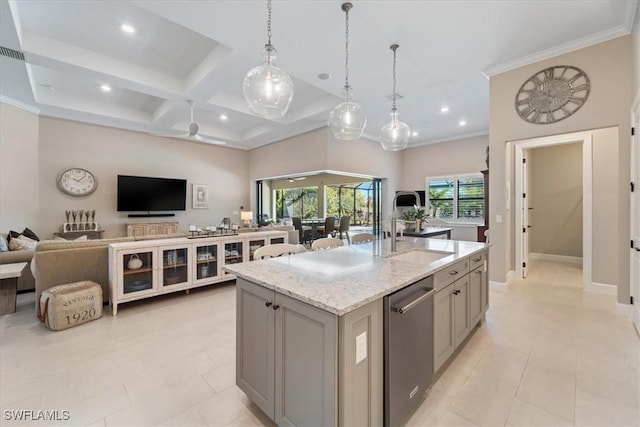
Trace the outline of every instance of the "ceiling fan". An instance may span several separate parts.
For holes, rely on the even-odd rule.
[[[203,136],[199,134],[199,124],[194,121],[194,110],[195,102],[191,100],[187,100],[190,106],[190,118],[189,131],[185,133],[181,134],[153,134],[151,135],[172,138],[187,139],[212,144],[223,145],[227,142],[211,139]]]

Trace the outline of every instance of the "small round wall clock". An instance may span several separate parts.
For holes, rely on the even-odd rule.
[[[577,67],[562,65],[547,68],[536,73],[524,82],[518,91],[515,98],[515,109],[519,116],[527,122],[535,124],[551,124],[567,118],[579,110],[586,101],[590,92],[590,81],[586,73]]]
[[[69,168],[60,172],[57,178],[57,185],[60,190],[65,193],[72,196],[86,196],[94,192],[97,188],[98,183],[96,177],[88,170],[81,168]]]

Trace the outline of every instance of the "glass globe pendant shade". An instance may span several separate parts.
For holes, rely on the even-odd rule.
[[[266,118],[278,118],[283,117],[286,113],[293,97],[294,88],[293,83],[289,75],[284,71],[275,65],[275,60],[277,53],[276,49],[268,43],[263,50],[264,63],[251,69],[244,78],[243,87],[243,91],[245,99],[251,111]]]
[[[345,97],[345,101],[336,106],[330,113],[329,119],[328,123],[332,131],[334,138],[342,140],[352,140],[359,139],[362,135],[367,122],[367,118],[364,109],[358,104],[351,101],[351,88],[345,87],[344,91]]]
[[[387,151],[397,151],[405,149],[407,147],[411,133],[410,127],[405,123],[399,120],[397,110],[394,108],[391,113],[391,120],[386,124],[382,128],[379,136],[383,149]]]

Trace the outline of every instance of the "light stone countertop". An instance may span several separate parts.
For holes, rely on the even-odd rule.
[[[229,272],[249,281],[337,315],[343,315],[432,274],[463,258],[489,247],[484,243],[438,239],[413,238],[405,236],[398,241],[396,254],[390,253],[390,239],[384,239],[368,244],[352,245],[321,251],[305,253],[230,265],[223,267]],[[424,263],[404,259],[394,256],[415,250],[426,251],[448,252],[451,254],[430,263]]]

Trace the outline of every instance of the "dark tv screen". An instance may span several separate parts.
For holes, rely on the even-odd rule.
[[[412,193],[412,195],[400,195],[396,200],[396,206],[409,207],[413,207],[416,202],[415,197]],[[415,191],[420,195],[420,206],[424,209],[426,199],[425,198],[425,190],[419,190]]]
[[[117,211],[174,211],[185,210],[186,206],[186,180],[122,175],[118,175],[117,192]]]

